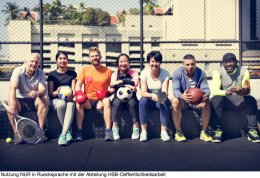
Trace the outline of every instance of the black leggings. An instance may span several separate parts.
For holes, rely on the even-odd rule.
[[[248,128],[252,128],[256,129],[257,127],[257,111],[258,113],[257,103],[254,97],[250,96],[229,95],[228,95],[226,96],[215,96],[211,99],[212,101],[212,105],[213,109],[212,112],[214,112],[217,117],[217,126],[218,124],[220,127],[221,122],[221,118],[223,111],[228,111],[226,110],[234,111],[238,111],[245,110],[246,112],[248,123]]]
[[[138,101],[136,97],[132,97],[128,102],[123,102],[119,99],[116,97],[114,97],[112,101],[112,121],[114,122],[118,122],[122,113],[122,112],[124,108],[128,108],[133,122],[134,123],[138,121],[138,113],[139,115],[138,108]]]

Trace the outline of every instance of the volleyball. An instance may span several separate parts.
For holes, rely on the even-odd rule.
[[[72,89],[68,86],[61,86],[58,94],[58,98],[65,101],[68,101],[69,98],[72,94]]]

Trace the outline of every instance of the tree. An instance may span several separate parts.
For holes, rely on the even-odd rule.
[[[88,8],[83,12],[82,19],[82,24],[85,25],[96,25],[95,18],[95,10],[92,8]]]
[[[137,8],[130,8],[129,10],[129,14],[132,15],[139,15],[140,14],[140,10]]]
[[[19,11],[20,10],[18,5],[14,2],[13,3],[11,2],[7,2],[4,10],[1,11],[9,16],[7,17],[6,21],[8,22],[9,20],[13,20],[17,19],[18,15],[17,15]]]
[[[80,19],[81,21],[81,18],[79,14],[76,10],[76,9],[73,5],[69,5],[65,11],[64,15],[64,19],[66,20],[70,20],[69,24],[70,23],[71,24],[77,24]]]
[[[156,4],[156,0],[143,0],[143,3],[147,5],[150,5],[155,6]]]
[[[96,25],[100,26],[109,25],[110,23],[110,17],[109,13],[98,8],[99,9],[95,9],[95,14],[96,20],[95,18],[96,24]]]
[[[124,9],[123,12],[121,14],[118,18],[119,18],[119,22],[123,24],[124,27],[125,25],[126,12]]]
[[[85,5],[82,1],[79,5],[79,6],[82,12],[83,11],[87,8],[85,8]]]
[[[144,14],[147,15],[153,15],[154,13],[154,6],[149,4],[146,4],[144,7]]]
[[[64,11],[65,13],[66,6],[62,5],[60,0],[54,0],[51,4],[47,3],[48,4],[43,4],[43,15],[45,19],[46,20],[50,20],[50,23],[53,23],[58,20],[64,16]]]

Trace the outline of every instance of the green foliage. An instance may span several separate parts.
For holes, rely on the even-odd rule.
[[[10,20],[14,20],[18,18],[18,13],[20,10],[18,5],[14,2],[13,3],[11,2],[7,2],[4,10],[2,10],[3,13],[8,14],[8,16],[6,20],[8,21]]]
[[[43,13],[45,21],[45,23],[54,24],[59,23],[59,24],[80,25],[91,25],[93,26],[98,25],[100,26],[105,25],[109,25],[110,21],[110,16],[108,12],[102,10],[97,8],[97,9],[89,7],[85,7],[85,4],[81,2],[79,5],[79,9],[76,9],[72,4],[67,7],[61,4],[60,0],[56,0],[49,4],[50,3],[43,4]]]
[[[130,8],[129,10],[129,14],[132,15],[140,15],[140,10],[137,8]]]
[[[119,22],[123,24],[123,27],[125,25],[126,11],[124,9],[122,13],[119,17]]]
[[[147,15],[153,15],[154,13],[154,6],[149,4],[146,4],[144,7],[144,14]]]
[[[96,25],[95,14],[95,10],[92,8],[88,8],[83,12],[82,19],[82,24],[85,25]]]
[[[95,14],[96,20],[95,18],[96,25],[100,26],[109,25],[110,21],[110,17],[109,13],[102,10],[98,8],[99,9],[95,9]]]

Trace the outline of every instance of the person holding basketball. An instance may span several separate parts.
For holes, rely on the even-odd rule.
[[[167,131],[168,129],[168,124],[170,116],[170,102],[167,97],[168,95],[169,73],[168,71],[160,67],[162,60],[162,56],[160,52],[156,51],[151,51],[147,56],[148,66],[142,71],[140,76],[141,82],[141,98],[139,102],[139,113],[141,125],[141,129],[140,140],[142,142],[147,141],[147,125],[149,114],[149,109],[153,109],[158,108],[160,111],[161,133],[160,135],[162,141],[171,141]]]
[[[68,69],[68,55],[64,52],[58,52],[55,57],[57,66],[56,70],[50,72],[47,79],[48,83],[48,91],[50,99],[50,105],[53,105],[55,110],[57,111],[57,115],[60,122],[62,126],[62,132],[59,137],[58,140],[58,144],[62,146],[62,145],[66,145],[73,140],[72,133],[71,125],[74,117],[74,113],[75,105],[72,99],[75,93],[75,89],[76,77],[77,76],[76,72],[70,69]],[[72,92],[71,96],[67,98],[69,99],[64,100],[59,98],[58,96],[60,92],[61,87],[65,87],[63,86],[69,86],[72,91]]]
[[[250,75],[248,70],[244,68],[237,65],[237,61],[236,56],[232,53],[226,53],[223,57],[223,66],[219,69],[213,72],[212,83],[212,103],[213,111],[217,118],[217,126],[215,133],[213,137],[213,142],[222,142],[221,118],[223,111],[228,110],[237,111],[246,110],[247,116],[248,126],[248,130],[247,135],[249,140],[256,143],[260,142],[259,135],[257,129],[257,111],[258,113],[257,103],[254,97],[250,95]]]
[[[14,144],[20,144],[24,141],[18,136],[14,120],[14,115],[22,112],[37,111],[38,120],[40,128],[43,130],[42,137],[41,141],[48,141],[44,130],[44,124],[46,120],[48,109],[48,100],[46,94],[46,81],[44,72],[38,68],[40,64],[41,60],[39,53],[32,53],[29,57],[24,64],[14,69],[10,81],[10,89],[8,99],[8,117],[12,127],[14,134]]]
[[[123,53],[118,56],[116,63],[118,67],[118,70],[112,74],[110,86],[115,94],[113,99],[112,102],[112,110],[113,130],[112,128],[114,140],[118,140],[120,139],[118,122],[123,109],[125,107],[129,108],[130,115],[134,124],[133,126],[133,130],[131,138],[134,140],[139,139],[139,135],[138,110],[138,101],[136,95],[136,93],[139,81],[139,77],[137,72],[131,69],[130,68],[130,59],[128,55]],[[117,96],[117,92],[120,87],[126,87],[130,89],[132,91],[133,95],[127,102],[121,101]]]
[[[179,68],[173,73],[172,82],[173,90],[172,107],[172,115],[175,127],[176,128],[175,139],[180,142],[186,141],[186,137],[183,134],[181,127],[182,110],[189,109],[202,110],[201,116],[202,120],[202,130],[200,134],[200,139],[208,142],[212,141],[211,136],[206,132],[209,123],[211,111],[211,106],[209,98],[210,92],[208,84],[206,75],[200,68],[196,67],[196,61],[194,56],[190,54],[186,54],[183,59],[183,66]],[[191,104],[192,99],[191,95],[187,93],[188,89],[196,87],[199,88],[204,92],[203,100],[200,104],[196,105]]]
[[[113,140],[113,136],[111,127],[112,123],[111,114],[111,103],[110,99],[107,94],[110,93],[107,88],[109,87],[112,74],[112,71],[108,68],[101,65],[101,61],[102,55],[97,47],[89,47],[89,59],[92,65],[90,66],[84,66],[78,74],[77,78],[76,87],[76,102],[77,100],[76,109],[76,118],[78,130],[75,136],[76,140],[80,141],[84,139],[83,131],[82,131],[84,116],[84,109],[100,109],[104,108],[104,117],[106,130],[105,135],[105,141],[109,141]],[[81,92],[82,86],[84,84],[85,92]],[[87,96],[87,100],[83,99],[85,94],[86,98]]]

